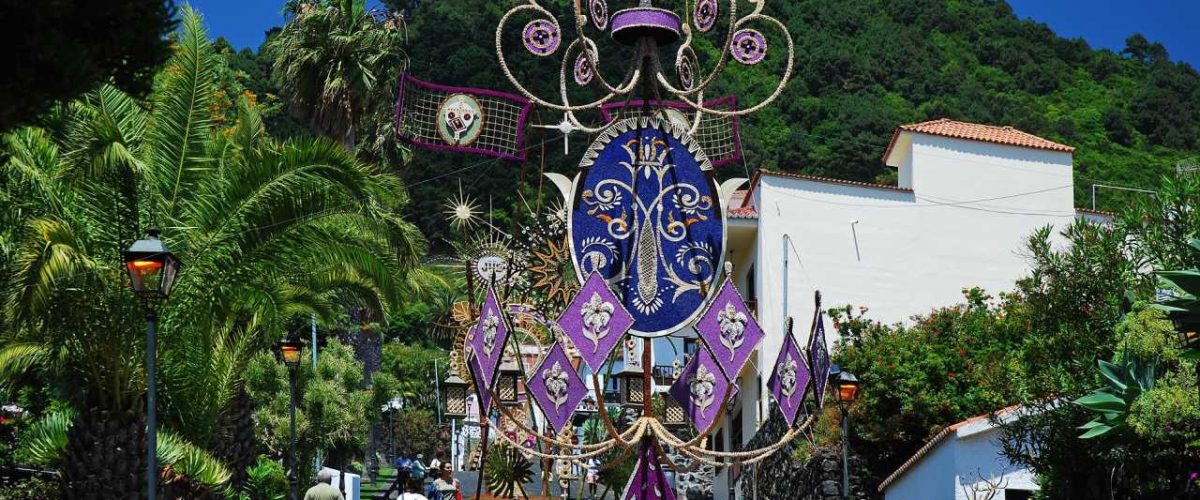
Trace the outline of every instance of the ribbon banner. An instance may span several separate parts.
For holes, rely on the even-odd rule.
[[[742,158],[738,120],[736,116],[701,113],[698,126],[693,136],[715,168]],[[601,117],[608,123],[627,118],[656,115],[688,131],[692,130],[696,114],[695,110],[687,103],[674,101],[635,101],[611,102],[600,107]],[[737,109],[735,96],[728,96],[703,103],[704,107],[716,110],[733,112]]]
[[[525,121],[532,105],[527,98],[485,89],[439,85],[423,81],[404,73],[399,84],[399,94],[395,109],[395,128],[399,137],[410,144],[429,149],[482,155],[517,161],[525,160],[525,152],[522,146]]]

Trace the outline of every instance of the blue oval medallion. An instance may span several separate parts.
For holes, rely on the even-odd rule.
[[[582,172],[576,183],[568,225],[573,260],[581,283],[594,270],[604,276],[636,320],[630,334],[652,337],[668,335],[688,325],[699,313],[720,272],[724,256],[724,221],[711,164],[694,140],[680,128],[658,118],[630,118],[611,125],[592,144],[581,163]]]

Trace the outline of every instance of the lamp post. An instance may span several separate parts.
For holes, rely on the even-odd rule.
[[[133,290],[145,305],[147,322],[146,347],[147,398],[146,403],[146,447],[147,467],[146,471],[147,499],[154,500],[157,494],[156,419],[156,329],[158,304],[168,297],[178,273],[180,262],[158,237],[158,229],[149,229],[145,238],[136,241],[121,254]]]
[[[289,391],[290,401],[289,416],[290,420],[288,470],[289,487],[291,500],[299,499],[296,459],[296,377],[297,369],[301,362],[303,342],[294,337],[288,337],[276,343],[276,355],[286,366],[289,373]]]
[[[837,390],[837,397],[842,414],[842,445],[843,463],[842,492],[843,498],[849,498],[849,467],[848,460],[849,452],[848,445],[849,423],[849,407],[856,400],[859,387],[859,381],[855,375],[845,370],[839,370],[831,374],[835,386]]]

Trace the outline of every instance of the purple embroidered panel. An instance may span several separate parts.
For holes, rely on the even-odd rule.
[[[720,368],[707,348],[699,348],[668,392],[681,406],[698,431],[702,432],[711,427],[724,407],[723,403],[730,384],[720,372]]]
[[[793,425],[797,416],[803,409],[803,402],[811,376],[808,363],[790,332],[788,332],[780,352],[776,359],[774,368],[768,383],[768,387],[789,427]]]
[[[479,319],[468,335],[467,346],[478,360],[481,376],[485,386],[492,388],[496,371],[503,353],[510,329],[494,289],[489,287],[485,300],[480,311]]]
[[[472,355],[468,355],[468,360],[467,365],[471,375],[471,378],[475,387],[479,403],[480,415],[481,420],[487,419],[491,409],[491,395],[487,385],[480,385],[482,370],[479,366],[477,358]]]
[[[598,372],[606,359],[633,323],[633,317],[624,307],[619,299],[614,295],[598,272],[593,272],[586,280],[578,293],[564,311],[558,320],[558,324],[577,349],[580,355],[592,370]]]
[[[817,311],[817,317],[810,338],[809,350],[810,356],[810,366],[812,370],[814,393],[814,398],[819,408],[823,406],[825,390],[827,385],[831,365],[830,356],[827,348],[822,311]]]
[[[639,446],[637,463],[622,496],[623,500],[675,500],[674,491],[662,468],[657,446],[652,438],[644,438]]]
[[[556,435],[569,422],[576,408],[588,393],[584,380],[578,375],[560,343],[555,342],[549,352],[538,366],[530,373],[526,382],[527,390],[546,416]]]
[[[532,105],[529,99],[516,95],[485,89],[449,86],[422,81],[404,73],[400,80],[397,100],[394,110],[394,123],[397,136],[409,144],[429,149],[482,155],[517,161],[525,160],[527,148],[523,147],[524,126]]]
[[[727,278],[716,296],[698,322],[696,328],[713,353],[726,379],[731,381],[736,378],[765,334],[748,309],[732,281]]]

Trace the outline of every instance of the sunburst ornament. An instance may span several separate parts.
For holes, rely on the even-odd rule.
[[[532,260],[529,270],[534,277],[532,287],[544,293],[547,301],[560,304],[564,304],[568,302],[572,293],[578,288],[570,278],[573,274],[571,257],[565,241],[548,240],[542,248],[533,251]]]
[[[460,183],[459,188],[459,192],[456,198],[448,200],[444,205],[446,209],[444,212],[453,228],[459,230],[463,230],[472,228],[478,223],[477,216],[481,214],[478,206],[474,200],[464,194]]]

